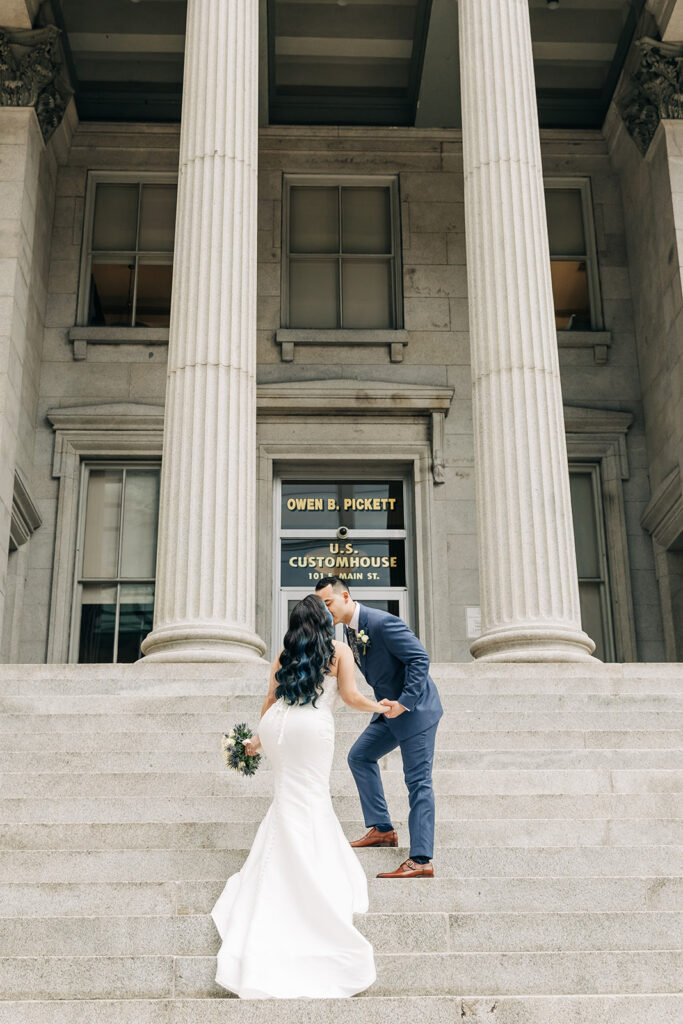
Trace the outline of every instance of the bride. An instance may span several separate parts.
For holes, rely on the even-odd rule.
[[[376,979],[372,945],[353,927],[353,914],[368,911],[367,877],[343,832],[332,806],[329,783],[334,747],[334,711],[340,699],[355,710],[384,713],[387,708],[357,691],[351,648],[335,641],[331,615],[320,598],[310,594],[293,608],[283,649],[271,668],[269,689],[263,705],[258,734],[250,743],[248,754],[262,749],[273,766],[274,799],[258,829],[252,848],[241,870],[229,878],[211,913],[222,942],[217,955],[216,983],[243,998],[349,997],[368,988]]]

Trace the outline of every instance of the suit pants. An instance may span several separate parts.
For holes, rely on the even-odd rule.
[[[399,745],[402,757],[404,777],[409,795],[409,811],[410,856],[433,857],[435,806],[432,779],[435,739],[438,722],[423,731],[397,740],[383,716],[369,725],[352,746],[348,756],[348,763],[358,788],[366,827],[391,821],[381,779],[378,760]]]

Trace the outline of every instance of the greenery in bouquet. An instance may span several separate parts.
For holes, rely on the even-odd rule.
[[[227,768],[246,776],[253,776],[259,766],[261,759],[261,754],[247,755],[244,746],[245,742],[253,737],[253,731],[244,723],[240,723],[233,726],[231,731],[222,735],[221,744],[224,762]]]

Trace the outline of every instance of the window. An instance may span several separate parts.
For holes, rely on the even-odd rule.
[[[582,627],[596,643],[595,657],[603,661],[615,661],[615,656],[604,528],[599,465],[574,463],[570,467],[570,487],[578,574]]]
[[[545,194],[550,250],[552,283],[557,330],[597,331],[601,325],[596,253],[593,226],[590,186],[587,180],[564,179],[547,182]]]
[[[175,179],[123,178],[100,174],[91,176],[87,201],[79,309],[79,323],[92,326],[165,327],[169,326],[177,185]]]
[[[397,181],[392,178],[364,179],[327,179],[293,176],[285,180],[285,230],[283,272],[283,323],[290,328],[312,329],[394,329],[400,326],[400,280]]]
[[[77,569],[74,643],[78,661],[88,663],[133,662],[139,659],[141,641],[152,630],[160,472],[158,464],[100,464],[84,466],[81,505],[80,539],[76,561]]]

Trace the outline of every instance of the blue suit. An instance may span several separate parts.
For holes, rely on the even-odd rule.
[[[416,636],[402,620],[386,612],[360,605],[358,642],[362,673],[374,691],[377,701],[386,698],[399,701],[407,710],[394,720],[377,713],[349,751],[348,762],[359,791],[366,827],[388,823],[390,819],[377,761],[399,745],[402,753],[404,776],[409,793],[410,856],[433,857],[434,821],[434,799],[432,783],[432,770],[436,730],[443,711],[437,688],[429,675],[429,656]],[[367,634],[369,641],[365,646],[360,639],[361,632]]]

